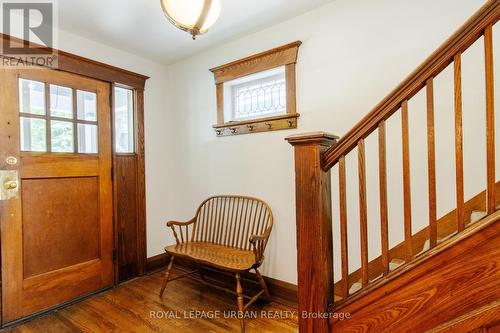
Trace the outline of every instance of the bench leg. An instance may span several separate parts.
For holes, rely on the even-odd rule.
[[[270,302],[271,300],[271,296],[267,287],[267,285],[265,281],[260,273],[257,268],[254,268],[256,275],[256,276],[261,287],[264,291],[264,296],[266,301]]]
[[[241,318],[240,319],[240,329],[241,333],[245,333],[245,325],[243,315],[244,317],[244,309],[243,290],[241,284],[241,277],[240,273],[236,273],[236,283],[237,281],[236,290],[237,296],[238,314]]]
[[[162,297],[167,284],[174,261],[175,258],[172,254],[167,268],[162,286],[160,292],[160,298]]]

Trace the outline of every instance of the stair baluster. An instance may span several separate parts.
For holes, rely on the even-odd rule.
[[[325,319],[325,311],[330,313],[354,306],[370,293],[379,293],[382,286],[398,279],[402,275],[413,269],[426,258],[434,256],[458,239],[464,238],[474,228],[473,223],[491,223],[496,217],[496,191],[500,189],[500,182],[496,183],[495,168],[493,27],[500,18],[500,0],[490,0],[449,39],[341,139],[337,141],[335,136],[320,132],[293,136],[287,139],[295,148],[296,194],[298,268],[299,322],[300,332],[333,332],[335,324],[348,325],[331,318]],[[462,95],[462,54],[484,35],[486,98],[486,192],[482,192],[465,202],[464,189],[464,175]],[[454,115],[456,208],[438,219],[436,192],[436,163],[434,79],[451,64],[454,70]],[[426,107],[429,226],[412,235],[411,179],[409,117],[409,102],[415,95],[424,90],[426,94]],[[389,249],[387,182],[388,178],[386,152],[386,121],[401,109],[403,192],[404,241]],[[367,180],[365,140],[377,130],[378,134],[379,195],[380,203],[381,255],[369,262],[368,249]],[[358,189],[361,254],[361,268],[349,274],[348,242],[347,179],[346,159],[349,154],[354,154],[357,147]],[[333,265],[332,261],[330,168],[338,164],[339,170],[339,212],[333,215],[340,220],[341,281],[333,285]],[[317,317],[303,316],[303,312],[319,312]]]
[[[434,95],[433,80],[431,77],[426,84],[427,124],[427,133],[428,155],[428,176],[429,208],[429,236],[430,248],[434,248],[437,244],[437,214],[436,191],[436,174],[435,151],[435,139],[434,116]]]
[[[340,221],[341,245],[341,270],[342,278],[341,297],[345,300],[348,296],[349,288],[348,273],[348,248],[347,244],[348,240],[347,233],[347,216],[346,193],[346,175],[345,156],[342,156],[339,161],[339,199]]]
[[[486,98],[486,129],[487,161],[487,189],[486,193],[487,197],[486,204],[486,210],[488,214],[492,214],[496,210],[495,206],[495,143],[494,108],[494,77],[493,54],[493,38],[492,34],[493,27],[490,25],[485,28],[484,39],[485,61]]]

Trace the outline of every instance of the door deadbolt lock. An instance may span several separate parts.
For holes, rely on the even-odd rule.
[[[17,188],[17,185],[18,187],[17,181],[6,181],[8,182],[4,183],[4,188],[7,190],[12,190]]]
[[[16,170],[0,170],[0,201],[14,199],[18,197],[19,190],[19,186],[18,173]]]

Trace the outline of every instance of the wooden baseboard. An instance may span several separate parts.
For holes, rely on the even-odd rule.
[[[150,274],[159,270],[163,269],[167,264],[167,258],[166,254],[161,254],[151,257],[147,258],[146,262],[146,266],[145,268],[146,274]]]
[[[439,326],[433,329],[432,333],[443,333],[466,332],[475,332],[480,333],[485,332],[500,332],[500,321],[498,317],[500,312],[500,301],[495,301],[490,304],[474,310],[454,319]]]
[[[266,282],[274,302],[280,303],[297,309],[297,285],[272,278],[264,276]],[[229,289],[234,289],[235,280],[233,275],[210,267],[203,267],[204,277],[224,286]],[[146,272],[149,274],[156,272],[165,268],[168,262],[166,254],[160,254],[155,256],[148,258],[146,262]],[[243,275],[242,283],[244,290],[246,290],[250,293],[255,293],[259,289],[256,278],[254,273],[248,273]],[[185,270],[190,270],[198,268],[195,263],[181,258],[176,258],[175,263],[175,267]]]

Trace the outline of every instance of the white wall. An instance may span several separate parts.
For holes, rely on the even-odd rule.
[[[148,152],[162,150],[161,161],[172,161],[170,173],[158,182],[169,182],[173,202],[164,199],[166,205],[160,212],[154,202],[159,200],[160,189],[153,187],[148,190],[148,236],[155,232],[163,221],[160,216],[178,219],[190,218],[199,202],[211,194],[232,193],[253,195],[268,201],[273,209],[276,223],[264,266],[264,275],[296,283],[295,213],[294,178],[292,148],[283,140],[287,136],[298,133],[321,130],[343,135],[349,129],[463,23],[485,1],[479,0],[337,0],[325,6],[264,30],[213,48],[169,67],[170,87],[165,92],[168,102],[168,118],[154,114],[156,122],[175,123],[175,151],[164,149],[166,142],[148,140]],[[302,40],[297,68],[298,111],[301,115],[298,130],[283,131],[221,138],[216,138],[212,126],[216,121],[216,104],[214,80],[208,69],[295,40]],[[412,162],[426,154],[423,127],[412,121]],[[413,202],[417,206],[427,201],[423,174],[412,174],[416,192]],[[402,220],[397,221],[402,209],[397,207],[391,218],[391,242],[396,243],[402,230]],[[390,183],[392,205],[397,206],[401,200],[397,194],[401,187],[398,172],[394,171]],[[400,120],[397,116],[389,125],[388,141],[397,143]],[[150,237],[148,244],[150,255],[160,253],[165,241]],[[377,220],[371,221],[376,212],[376,198],[370,201],[370,237],[375,237]],[[350,234],[357,235],[356,202],[350,208]],[[353,181],[349,183],[350,198],[357,197],[356,162],[353,158]],[[455,175],[448,169],[438,169],[440,175],[452,175],[437,185],[453,183]],[[396,144],[390,160],[396,164],[401,150]],[[369,167],[369,188],[379,180],[370,177],[378,171]],[[353,258],[359,253],[359,246],[354,241],[349,249]],[[441,152],[449,152],[454,146],[438,144]],[[370,257],[376,256],[377,244],[370,245]],[[416,219],[425,218],[426,212],[416,209]],[[157,163],[158,153],[147,160]],[[368,148],[374,147],[373,140],[368,139]],[[410,107],[420,108],[418,101]],[[415,117],[420,119],[422,114],[417,112]],[[351,270],[358,264],[353,260]],[[441,206],[441,214],[447,207]],[[374,154],[368,152],[369,160]]]
[[[285,281],[296,282],[295,194],[292,148],[283,140],[287,135],[320,130],[342,135],[348,130],[470,16],[485,0],[337,0],[327,5],[272,27],[232,41],[167,67],[135,55],[61,31],[59,37],[60,49],[150,76],[145,90],[145,111],[148,257],[161,253],[165,244],[174,240],[163,224],[168,219],[188,220],[197,206],[208,195],[226,193],[248,194],[259,197],[269,202],[274,211],[276,224],[264,264],[264,274]],[[301,115],[299,129],[222,138],[216,138],[211,126],[216,122],[215,86],[209,68],[290,42],[295,40],[302,40],[297,68],[297,93],[298,111]],[[441,215],[453,207],[452,185],[454,181],[451,89],[449,85],[452,73],[449,69],[436,82],[436,106],[443,111],[436,115],[436,125],[444,128],[446,135],[437,138],[438,154],[447,165],[438,165],[438,207]],[[464,96],[464,118],[472,124],[464,136],[474,139],[463,148],[473,156],[466,160],[466,175],[475,174],[483,178],[483,171],[476,166],[485,159],[476,148],[483,141],[477,133],[484,130],[484,118],[469,115],[468,110],[484,109],[482,93],[475,88],[484,84],[475,62],[482,57],[480,45],[464,56]],[[412,165],[417,166],[412,173],[415,232],[426,223],[426,155],[423,112],[410,112]],[[401,147],[399,141],[400,119],[397,114],[388,124],[389,174],[391,244],[397,243],[402,237],[401,171],[400,167]],[[355,155],[349,158],[349,222],[351,270],[359,266],[356,162]],[[379,254],[377,196],[369,198],[370,258]],[[367,140],[368,193],[376,193],[377,179],[375,138],[370,136]],[[484,187],[480,181],[466,181],[466,192],[468,197]],[[412,110],[424,110],[424,95],[420,94],[409,103]],[[333,171],[334,214],[339,214],[336,205],[336,167]],[[334,215],[335,250],[339,253],[337,215]],[[335,266],[337,278],[340,259],[336,256]]]
[[[175,193],[171,184],[174,178],[170,177],[174,172],[176,149],[175,125],[169,114],[173,112],[168,106],[169,102],[167,94],[170,82],[167,75],[167,67],[149,60],[64,31],[60,31],[58,48],[62,50],[139,73],[151,77],[146,81],[145,94],[145,138],[147,205],[147,231],[148,257],[158,254],[166,242],[167,231],[163,222],[176,205]]]

